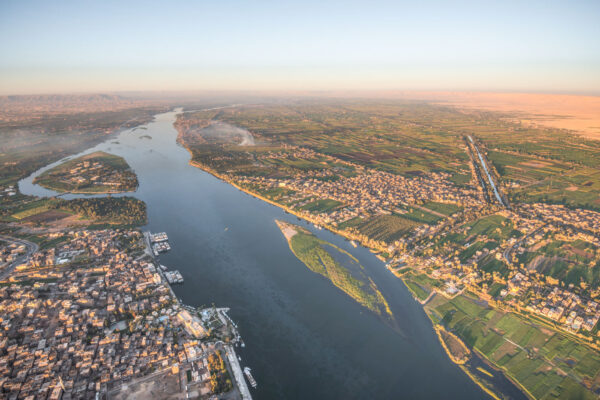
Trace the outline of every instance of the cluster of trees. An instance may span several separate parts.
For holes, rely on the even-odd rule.
[[[211,378],[210,379],[211,389],[213,393],[225,393],[231,391],[233,388],[233,386],[223,359],[219,351],[217,351],[210,355],[207,360]]]
[[[146,205],[143,201],[130,197],[103,197],[101,198],[86,198],[67,200],[61,199],[52,206],[57,209],[63,209],[71,211],[90,219],[99,220],[106,220],[106,222],[116,222],[124,224],[145,224],[146,220]]]

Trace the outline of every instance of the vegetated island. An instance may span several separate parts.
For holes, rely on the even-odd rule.
[[[60,192],[83,193],[115,193],[135,191],[138,185],[137,177],[123,158],[118,156],[99,151],[76,158],[65,162],[45,172],[34,179],[34,183],[38,184],[46,188]]]
[[[312,271],[330,280],[334,285],[360,304],[379,316],[384,318],[393,319],[393,315],[387,302],[373,281],[362,271],[364,267],[349,253],[330,243],[320,239],[304,228],[296,225],[276,220],[278,226],[286,238],[290,248],[296,257],[301,261]],[[338,260],[346,260],[347,267],[342,265]]]

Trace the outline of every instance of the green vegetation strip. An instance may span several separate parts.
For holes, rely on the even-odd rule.
[[[363,267],[352,255],[332,244],[318,238],[305,229],[298,226],[277,221],[280,227],[288,239],[289,246],[296,257],[301,261],[312,271],[330,280],[333,284],[360,304],[380,316],[394,317],[387,302],[373,281],[364,274]],[[347,257],[349,262],[354,264],[352,270],[343,266],[332,257],[332,252],[342,257]]]

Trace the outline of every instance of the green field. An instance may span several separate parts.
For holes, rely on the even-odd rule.
[[[559,240],[554,238],[549,238],[544,242],[542,246],[534,250],[530,249],[522,254],[518,256],[518,262],[529,268],[534,269],[541,274],[557,279],[565,285],[573,284],[579,286],[581,282],[585,283],[587,287],[596,288],[600,283],[600,271],[598,271],[600,263],[600,249],[593,244],[582,240],[568,241]]]
[[[531,323],[514,314],[501,312],[478,303],[466,296],[459,296],[451,301],[437,295],[426,307],[427,311],[434,314],[450,331],[456,334],[470,347],[475,349],[514,379],[536,398],[553,399],[592,399],[596,398],[592,391],[599,388],[595,382],[600,372],[600,353],[549,328],[542,328]]]
[[[332,211],[342,206],[344,204],[336,200],[328,199],[320,199],[306,204],[299,209],[303,210],[308,211],[315,213],[327,213]]]
[[[450,203],[428,202],[424,204],[423,203],[423,207],[436,212],[449,216],[453,214],[462,210],[462,207],[455,204]]]
[[[520,236],[520,233],[513,229],[513,223],[506,218],[500,215],[492,215],[480,219],[475,222],[468,225],[467,234],[472,237],[478,237],[485,236],[490,239],[496,241],[501,241],[513,236]]]
[[[408,234],[417,226],[421,225],[420,223],[394,215],[384,215],[371,218],[367,220],[358,219],[354,221],[354,224],[349,224],[345,227],[350,227],[365,235],[370,238],[378,241],[382,241],[386,243],[392,243],[396,240]]]
[[[565,205],[571,207],[578,207],[596,210],[600,210],[600,169],[585,167],[581,167],[563,174],[549,176],[538,182],[523,189],[517,190],[512,194],[512,198],[517,201],[526,202],[542,202]]]
[[[434,224],[443,219],[442,217],[433,214],[425,211],[418,208],[413,208],[407,213],[401,214],[402,218],[409,219],[416,222],[424,224]]]

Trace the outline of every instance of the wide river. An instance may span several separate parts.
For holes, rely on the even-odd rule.
[[[173,249],[160,257],[163,264],[182,273],[186,283],[174,287],[176,294],[187,304],[195,306],[212,305],[231,308],[230,315],[237,324],[247,347],[239,350],[243,366],[250,366],[259,386],[251,390],[254,397],[260,399],[478,399],[489,397],[449,360],[420,304],[415,301],[401,281],[393,276],[375,256],[364,248],[354,248],[345,240],[327,231],[319,231],[277,208],[244,193],[189,164],[190,154],[176,143],[177,133],[173,126],[176,111],[157,115],[154,121],[141,128],[123,131],[118,136],[80,154],[103,150],[124,157],[138,175],[139,187],[134,196],[147,203],[149,224],[144,229],[167,232]],[[388,301],[399,327],[393,329],[296,259],[274,220],[281,219],[307,226],[318,236],[350,252],[360,261]],[[56,193],[31,184],[33,177],[59,163],[53,163],[20,182],[21,192],[48,197]]]

